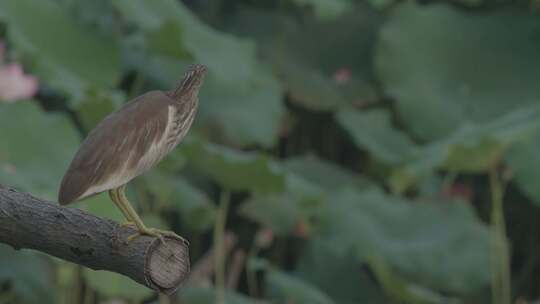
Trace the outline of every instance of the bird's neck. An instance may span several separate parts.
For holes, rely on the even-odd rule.
[[[202,77],[204,76],[196,71],[192,70],[187,72],[183,78],[173,90],[167,93],[169,96],[178,102],[184,102],[188,99],[197,99],[197,97],[199,90],[202,85]]]
[[[197,108],[198,104],[198,98],[197,94],[193,95],[183,95],[176,99],[174,104],[177,109],[180,109],[181,112],[183,112],[187,109]]]
[[[175,104],[179,105],[192,104],[197,104],[198,100],[198,90],[194,91],[181,92],[180,94],[176,93],[175,93],[174,89],[173,91],[169,91],[165,93],[169,96],[169,97],[175,101]]]

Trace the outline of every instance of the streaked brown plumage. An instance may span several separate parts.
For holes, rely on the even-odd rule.
[[[111,197],[130,221],[137,221],[130,212],[129,207],[118,205],[126,203],[122,198],[124,186],[131,180],[140,175],[155,165],[173,149],[178,144],[188,131],[194,119],[198,102],[198,93],[206,73],[206,68],[202,65],[192,65],[176,89],[168,92],[158,91],[152,91],[135,98],[117,111],[110,114],[93,129],[82,143],[62,181],[59,193],[59,203],[65,205],[105,191],[111,190]]]

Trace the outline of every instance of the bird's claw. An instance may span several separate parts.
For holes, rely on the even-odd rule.
[[[162,230],[154,228],[145,228],[147,229],[142,229],[138,230],[138,232],[132,235],[128,236],[127,241],[128,243],[132,241],[134,239],[142,235],[146,235],[155,237],[159,239],[165,245],[165,241],[164,237],[168,237],[180,240],[181,241],[186,244],[188,244],[187,240],[186,240],[180,236],[175,233],[171,231]]]
[[[183,259],[183,257],[178,255],[167,245],[165,241],[165,237],[170,237],[182,241],[184,245],[188,246],[189,242],[180,236],[175,233],[171,231],[167,231],[154,228],[148,228],[144,227],[143,229],[139,229],[136,233],[131,235],[127,237],[127,243],[131,242],[134,239],[142,235],[146,235],[151,236],[158,238],[161,242],[171,253],[171,257],[173,256],[179,259]]]

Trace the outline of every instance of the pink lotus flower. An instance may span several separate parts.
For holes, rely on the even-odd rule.
[[[38,89],[38,80],[33,76],[24,74],[21,65],[14,63],[2,65],[5,51],[3,42],[0,41],[0,102],[13,102],[22,99],[29,98],[35,95]]]
[[[28,75],[24,75],[20,65],[14,63],[0,67],[0,101],[13,102],[19,99],[30,98],[37,92],[38,87],[38,83],[35,77]]]
[[[350,68],[348,67],[343,67],[339,69],[334,73],[334,79],[337,84],[342,85],[346,84],[351,80],[352,72]]]
[[[258,231],[256,235],[255,240],[256,243],[259,248],[267,248],[270,246],[274,239],[274,232],[269,228],[263,228]]]

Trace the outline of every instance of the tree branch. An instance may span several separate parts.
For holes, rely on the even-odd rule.
[[[110,220],[97,217],[75,208],[66,208],[34,197],[28,194],[0,185],[0,242],[10,245],[16,249],[25,248],[33,249],[97,270],[107,270],[122,274],[152,289],[169,294],[173,293],[187,277],[189,270],[189,262],[188,245],[181,241],[171,238],[166,238],[165,245],[157,238],[146,236],[139,236],[127,244],[126,240],[128,236],[133,234],[137,231],[129,226],[122,226]]]

